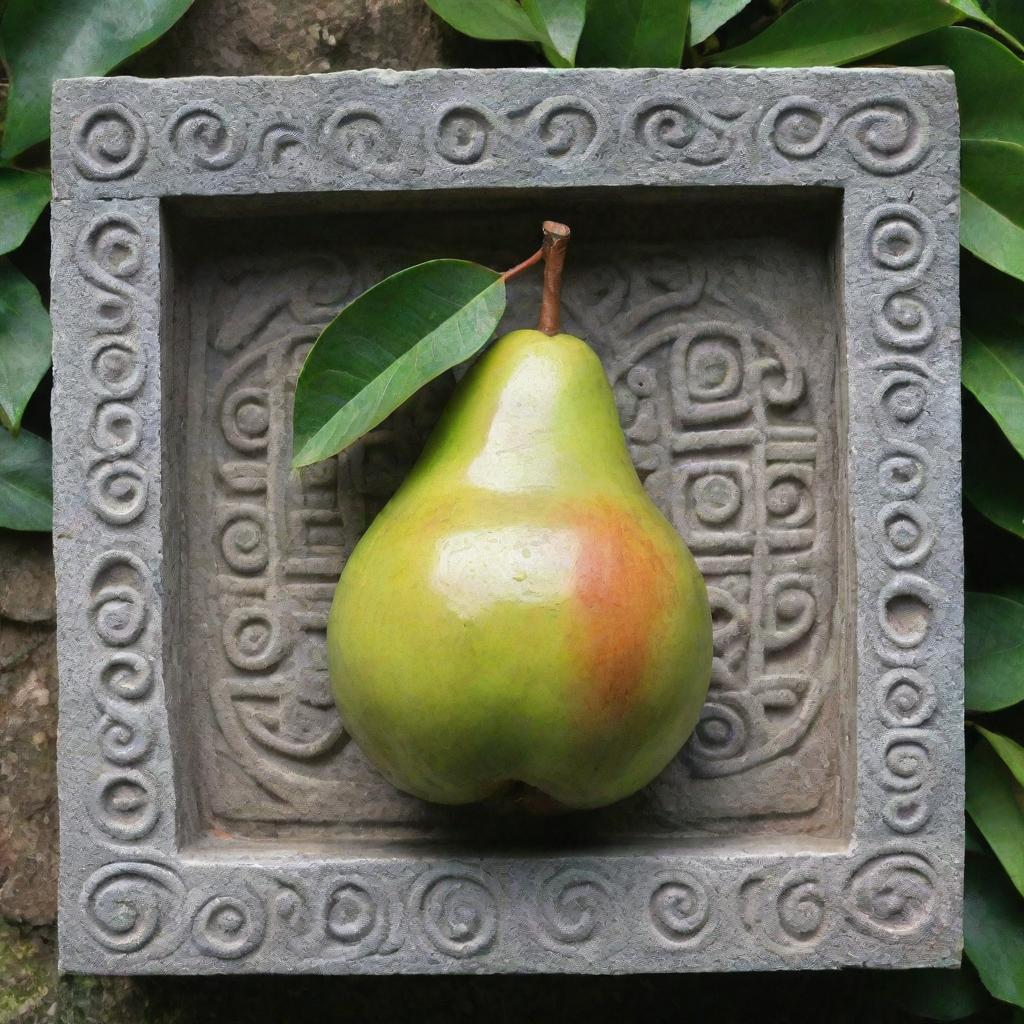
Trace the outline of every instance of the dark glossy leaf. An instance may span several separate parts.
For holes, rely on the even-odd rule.
[[[1024,4],[1019,0],[987,0],[987,6],[992,17],[1001,28],[1010,33],[1018,40],[1024,40]]]
[[[949,4],[964,13],[968,20],[978,23],[998,35],[1010,46],[1019,49],[1021,45],[1019,40],[995,21],[989,15],[982,7],[978,0],[946,0]]]
[[[748,67],[780,67],[841,65],[865,58],[898,43],[962,19],[963,13],[943,0],[857,0],[803,0],[747,43],[710,57],[709,64]]]
[[[47,531],[52,529],[52,476],[51,463],[52,455],[50,443],[23,429],[16,438],[0,428],[0,527],[24,531]]]
[[[9,0],[0,28],[11,81],[2,154],[6,159],[45,139],[49,133],[49,109],[52,83],[61,78],[103,75],[167,31],[191,5],[192,0]]]
[[[540,42],[546,38],[544,32],[538,29],[520,4],[514,0],[425,0],[431,10],[458,31],[475,38],[490,40],[504,40]]]
[[[961,244],[973,253],[1004,272],[1024,280],[1024,192],[1019,184],[1024,178],[1024,147],[1015,143],[984,140],[963,140],[961,147]]]
[[[972,393],[991,415],[1018,453],[1024,456],[1024,338],[1017,336],[1009,337],[992,329],[981,335],[974,325],[964,327],[961,375],[964,386]]]
[[[304,466],[336,454],[375,426],[426,383],[475,354],[491,336],[505,309],[505,286],[498,273],[475,263],[453,260],[436,260],[408,268],[384,280],[349,304],[321,334],[306,359],[297,382],[293,421],[293,466]]]
[[[690,41],[692,46],[705,40],[724,24],[747,6],[752,0],[690,0]]]
[[[49,317],[33,284],[6,259],[0,259],[0,423],[16,432],[28,401],[51,364],[51,330]]]
[[[959,970],[926,969],[878,972],[877,979],[886,1000],[918,1017],[934,1021],[952,1021],[964,1019],[981,1010],[989,1001],[976,973],[969,963],[965,963]]]
[[[968,753],[966,761],[966,809],[1020,893],[1024,896],[1024,792],[991,744],[983,739],[974,745]]]
[[[561,59],[552,61],[571,67],[575,60],[576,52],[586,15],[586,0],[522,0],[522,5],[534,26],[544,38],[546,47],[554,51],[554,56]]]
[[[1024,902],[1011,884],[998,861],[991,857],[972,855],[967,858],[965,877],[964,908],[964,936],[965,950],[987,989],[995,998],[1024,1007]]]
[[[1024,604],[1005,596],[969,591],[965,596],[965,703],[968,710],[984,712],[999,710],[1024,699]]]
[[[1024,278],[1024,201],[1017,183],[1024,170],[1024,104],[1018,100],[1024,93],[1024,64],[1011,50],[986,34],[968,28],[948,28],[925,36],[879,55],[886,63],[947,65],[955,72],[960,112],[962,145],[961,243],[983,260],[1016,277]]]
[[[1024,539],[1024,467],[1021,458],[991,417],[971,395],[965,394],[963,403],[964,431],[963,481],[965,494],[973,506],[996,525]]]
[[[587,16],[577,55],[577,65],[591,67],[680,67],[685,46],[689,0],[592,0],[588,7]]]
[[[1024,787],[1024,747],[1008,737],[979,726],[974,727],[984,736],[999,756],[1013,776],[1018,786]]]
[[[0,168],[0,256],[19,247],[41,213],[49,203],[51,191],[50,175],[22,171],[10,168]]]

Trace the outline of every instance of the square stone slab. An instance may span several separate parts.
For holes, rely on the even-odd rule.
[[[102,973],[653,972],[958,964],[960,955],[963,810],[957,119],[952,74],[942,70],[530,71],[357,72],[292,78],[94,79],[57,83],[53,110],[54,530],[59,595],[61,864],[60,947],[63,970]],[[544,217],[572,223],[565,328],[590,340],[604,361],[641,480],[697,556],[714,609],[715,659],[711,693],[696,735],[662,776],[634,798],[602,811],[524,821],[485,809],[432,807],[390,788],[351,742],[331,702],[323,650],[326,617],[337,576],[355,542],[408,470],[454,383],[443,377],[341,457],[297,473],[289,471],[291,399],[299,366],[318,333],[349,299],[397,268],[436,256],[460,256],[504,268],[534,249]],[[538,280],[516,280],[504,329],[534,321]]]

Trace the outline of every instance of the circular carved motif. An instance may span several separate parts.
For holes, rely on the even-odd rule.
[[[148,134],[143,122],[136,114],[120,103],[108,103],[96,107],[81,115],[74,126],[71,139],[71,149],[74,162],[82,176],[90,180],[107,181],[125,178],[137,171],[145,157],[148,146]]]
[[[495,946],[499,931],[499,905],[494,884],[481,872],[460,867],[456,869],[440,869],[429,872],[419,880],[414,890],[413,905],[420,925],[427,938],[438,951],[452,957],[463,958],[485,954]]]
[[[899,939],[915,935],[926,927],[934,915],[937,901],[935,875],[930,862],[917,852],[894,852],[873,856],[862,863],[848,879],[845,888],[847,917],[858,930],[883,939]]]
[[[241,157],[246,145],[244,133],[231,125],[229,116],[219,105],[211,103],[185,105],[177,111],[171,120],[169,131],[169,138],[173,149],[184,161],[196,168],[207,170],[222,170],[231,166]]]
[[[488,113],[468,105],[456,105],[442,112],[437,122],[435,147],[439,155],[448,162],[456,165],[467,166],[479,163],[489,157],[493,144],[493,123]]]
[[[545,938],[560,947],[582,946],[602,939],[607,931],[615,910],[608,880],[596,872],[586,869],[570,867],[554,872],[540,887],[537,900],[537,922]]]
[[[153,944],[166,950],[176,945],[181,924],[181,910],[185,901],[184,886],[176,874],[159,864],[141,863],[108,864],[94,872],[85,883],[79,901],[83,923],[97,942],[110,951],[124,954],[133,953]]]
[[[667,947],[692,948],[702,943],[708,936],[713,928],[711,921],[711,899],[706,885],[689,872],[673,872],[659,876],[649,899],[650,920],[656,933]]]
[[[98,827],[108,835],[120,841],[137,841],[151,833],[159,817],[159,807],[156,796],[155,785],[151,777],[136,769],[123,769],[101,774],[94,784],[92,804],[93,817]]]
[[[195,944],[201,951],[215,958],[233,960],[246,956],[258,948],[263,939],[266,926],[266,915],[263,903],[250,893],[217,894],[206,900],[195,913],[192,923],[192,937]]]
[[[936,694],[933,686],[922,674],[911,668],[896,668],[886,673],[878,683],[879,713],[883,722],[891,728],[920,726],[932,716],[936,706]]]

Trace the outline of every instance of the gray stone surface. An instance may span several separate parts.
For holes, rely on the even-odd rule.
[[[957,131],[952,76],[940,71],[516,71],[355,72],[293,79],[82,80],[57,85],[53,115],[56,549],[61,700],[61,962],[65,970],[104,973],[636,972],[954,963],[959,959],[962,852],[962,640],[957,307]],[[344,556],[411,460],[449,385],[443,381],[345,457],[297,476],[286,471],[290,391],[304,349],[341,303],[394,267],[431,254],[460,254],[506,266],[532,247],[538,220],[555,215],[577,228],[566,311],[605,359],[640,474],[699,557],[717,613],[714,687],[697,736],[665,775],[635,799],[603,812],[532,822],[429,807],[390,791],[348,740],[326,696],[322,656],[324,611]],[[509,318],[521,322],[535,303],[532,284],[517,284]]]

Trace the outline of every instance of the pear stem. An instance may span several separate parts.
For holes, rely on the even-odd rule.
[[[543,234],[542,252],[544,261],[544,273],[541,305],[538,322],[538,330],[547,335],[552,336],[560,332],[560,299],[563,269],[571,230],[566,225],[552,221],[545,221],[542,226]]]

